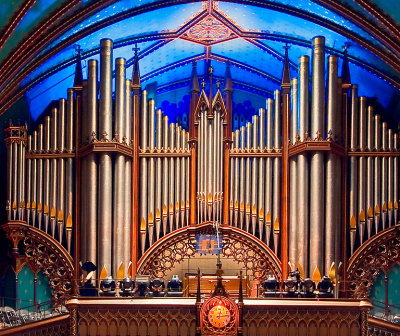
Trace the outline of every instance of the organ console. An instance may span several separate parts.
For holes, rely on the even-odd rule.
[[[126,61],[122,58],[113,59],[113,42],[107,38],[100,41],[100,62],[91,59],[87,63],[87,80],[82,80],[80,56],[77,67],[77,83],[34,131],[26,125],[10,125],[6,128],[7,160],[7,215],[9,221],[20,220],[43,231],[59,241],[79,261],[89,260],[115,275],[120,264],[134,264],[165,236],[183,228],[206,222],[216,222],[242,230],[247,236],[262,242],[281,259],[283,269],[289,260],[292,265],[300,265],[307,277],[316,268],[323,274],[327,274],[333,265],[349,257],[367,240],[384,229],[397,223],[399,216],[399,135],[368,103],[368,97],[359,97],[356,83],[351,85],[347,74],[348,62],[345,52],[342,77],[338,78],[338,59],[334,56],[325,57],[324,37],[315,37],[312,42],[312,57],[300,56],[297,78],[288,79],[288,102],[283,91],[277,89],[255,115],[232,130],[232,80],[228,63],[223,93],[217,81],[215,90],[212,67],[209,71],[210,90],[207,94],[204,82],[200,89],[195,63],[192,74],[189,129],[178,123],[157,107],[157,99],[149,99],[146,90],[140,91],[139,59],[136,47],[132,81],[126,78]],[[340,236],[344,234],[349,243],[350,250],[344,255],[346,248]],[[291,119],[285,124],[284,116],[287,111]]]

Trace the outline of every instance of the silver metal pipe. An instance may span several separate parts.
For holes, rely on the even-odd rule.
[[[58,161],[57,178],[58,182],[57,205],[57,217],[58,235],[58,239],[61,244],[63,240],[64,224],[64,215],[65,193],[65,160],[61,158]],[[58,141],[57,143],[58,147],[58,151],[61,153],[65,151],[66,127],[65,123],[66,103],[65,99],[60,99],[59,103],[58,116],[58,133],[57,131]]]
[[[233,225],[235,225],[235,221],[234,217],[236,213],[235,211],[234,196],[235,196],[234,189],[235,171],[234,167],[235,163],[235,159],[232,157],[230,157],[230,168],[231,166],[230,173],[230,201],[230,221],[231,221]],[[232,132],[231,139],[232,141],[230,150],[235,150],[235,132]]]
[[[374,183],[373,185],[374,177],[374,168],[373,170],[374,161],[373,157],[369,156],[367,158],[367,181],[366,190],[367,188],[366,197],[367,221],[367,230],[368,240],[372,235],[372,226],[374,215]],[[374,122],[373,109],[370,105],[367,110],[367,150],[371,152],[374,148]]]
[[[180,210],[181,187],[181,160],[179,157],[175,158],[175,218],[176,228],[179,228]],[[176,125],[176,140],[175,138],[177,152],[179,152],[181,148],[181,128],[177,123]]]
[[[340,226],[340,216],[339,218],[341,199],[341,192],[340,188],[341,182],[341,163],[339,157],[330,152],[327,154],[326,167],[326,177],[325,210],[325,253],[324,260],[325,272],[328,272],[335,260],[337,253],[338,246],[336,246],[337,234],[337,227]],[[336,56],[329,56],[328,61],[328,74],[329,72],[328,85],[327,114],[327,123],[328,137],[330,132],[333,139],[336,139],[340,129],[339,123],[337,123],[339,113],[339,109],[337,104],[338,78],[338,61]]]
[[[180,217],[181,227],[185,226],[185,220],[186,194],[186,174],[190,173],[186,171],[186,158],[181,158],[181,182],[180,203]],[[183,153],[186,149],[187,144],[186,137],[186,130],[182,128],[181,137],[182,135],[181,144],[181,149]]]
[[[17,216],[17,209],[19,205],[18,202],[18,172],[19,154],[18,145],[17,141],[12,143],[13,149],[12,154],[13,160],[13,176],[12,174],[13,185],[12,206],[13,218],[14,220],[18,219]]]
[[[131,218],[132,196],[131,190],[132,176],[132,159],[128,157],[125,157],[125,192],[124,219],[124,233],[123,240],[124,244],[123,255],[123,261],[126,268],[131,260]],[[131,147],[132,133],[132,105],[131,84],[131,80],[126,80],[125,90],[126,88],[125,97],[125,116],[126,114],[125,131],[126,143]],[[161,191],[160,196],[161,198]]]
[[[206,150],[207,158],[206,164],[207,174],[206,183],[207,187],[206,191],[207,199],[207,220],[212,220],[212,204],[213,196],[212,192],[213,184],[213,169],[214,165],[213,158],[213,138],[214,140],[213,131],[213,120],[208,118],[205,122],[207,126],[207,152]]]
[[[190,159],[188,156],[186,159],[186,186],[185,190],[186,194],[186,203],[185,207],[186,223],[187,227],[189,225],[190,207],[190,176],[189,178],[190,172]],[[189,153],[189,132],[187,132],[186,135],[186,149]]]
[[[7,216],[8,220],[12,220],[12,203],[13,201],[12,197],[13,193],[13,171],[14,173],[13,166],[13,146],[12,142],[7,142],[7,206]],[[31,147],[32,145],[32,136],[30,136],[29,141]],[[31,206],[31,204],[29,201],[29,206]],[[30,194],[28,197],[30,198]]]
[[[290,176],[289,207],[289,260],[292,265],[297,265],[298,260],[297,251],[297,234],[298,230],[297,215],[297,157],[292,157],[289,162]],[[292,110],[290,130],[290,139],[292,146],[296,141],[296,137],[298,133],[298,82],[297,78],[293,78],[291,85],[291,104]]]
[[[308,274],[308,270],[309,226],[309,164],[307,154],[299,154],[297,158],[298,171],[297,178],[297,205],[298,239],[297,247],[298,263],[303,269],[305,274]],[[299,62],[299,130],[300,140],[304,141],[306,137],[305,134],[309,132],[309,120],[310,116],[309,109],[309,56],[301,56]]]
[[[24,220],[25,197],[24,195],[25,189],[25,154],[26,150],[24,141],[21,141],[18,146],[19,148],[19,165],[18,186],[19,190],[18,191],[18,217],[20,220]]]
[[[393,195],[394,188],[393,179],[394,167],[393,162],[394,164],[394,157],[389,155],[388,160],[388,179],[387,183],[388,187],[388,227],[392,226],[393,220],[393,206],[394,202]],[[388,151],[393,152],[393,132],[390,128],[388,131]]]
[[[162,159],[158,157],[156,160],[156,185],[155,216],[156,240],[159,240],[160,236],[161,227],[162,211],[162,184],[166,182],[162,180]],[[156,113],[156,146],[159,151],[162,147],[162,112],[159,108]]]
[[[162,195],[162,215],[163,231],[163,235],[166,235],[167,231],[168,215],[169,198],[169,160],[166,156],[163,159],[163,172]],[[163,148],[165,151],[169,147],[168,130],[168,116],[163,116]]]
[[[148,170],[147,159],[144,157],[140,159],[140,200],[141,207],[140,208],[140,219],[141,241],[141,249],[142,255],[144,254],[147,234],[148,218],[148,207],[147,202],[148,194],[147,190],[148,174]],[[148,147],[148,109],[147,92],[145,89],[142,93],[142,110],[140,123],[141,135],[141,140],[140,144],[142,150],[146,150]]]
[[[382,159],[382,172],[381,199],[381,203],[382,225],[382,229],[385,229],[386,225],[387,216],[388,208],[388,157],[383,156]],[[382,126],[382,151],[388,151],[388,130],[387,123],[383,121]]]
[[[113,239],[112,244],[113,274],[116,275],[120,264],[124,262],[124,247],[122,243],[125,235],[124,228],[126,226],[125,221],[125,159],[124,155],[117,153],[114,160],[114,172],[113,195]],[[117,58],[115,61],[115,112],[114,139],[119,142],[123,142],[125,138],[126,110],[125,101],[126,92],[125,83],[126,79],[125,60],[124,58]]]
[[[43,200],[44,205],[43,208],[45,232],[48,233],[50,229],[49,227],[50,211],[50,169],[51,171],[50,164],[50,160],[45,158],[44,163],[44,202]],[[45,153],[50,153],[51,124],[51,119],[48,115],[45,119],[44,131],[45,137]],[[34,178],[33,171],[32,171],[32,183]],[[32,168],[33,170],[33,160],[32,161]],[[32,219],[35,217],[33,215]],[[33,194],[33,189],[32,192]],[[32,200],[33,202],[33,197]]]
[[[246,222],[246,226],[245,231],[250,232],[249,230],[251,214],[251,177],[250,172],[251,166],[251,162],[249,157],[247,157],[246,160],[246,179],[245,200],[246,207],[245,208]],[[251,146],[251,136],[252,124],[248,121],[246,128],[246,150],[249,151]]]
[[[350,166],[349,199],[350,237],[351,247],[350,245],[351,254],[353,254],[355,246],[355,237],[357,229],[358,217],[357,202],[358,182],[357,171],[358,173],[357,163],[357,159],[353,155],[350,159]],[[358,147],[357,139],[358,135],[358,92],[358,88],[356,85],[352,85],[351,92],[351,113],[350,136],[350,151],[355,151]]]
[[[273,179],[273,209],[272,214],[273,214],[274,232],[274,238],[277,235],[280,222],[281,190],[281,158],[276,157],[274,158]],[[274,98],[275,102],[274,109],[274,149],[281,149],[282,146],[281,141],[281,96],[279,90],[274,90]],[[278,245],[274,242],[275,253],[277,253]]]
[[[236,158],[232,159],[233,163],[231,166],[231,173],[234,177],[234,182],[232,190],[231,188],[231,193],[233,196],[234,211],[233,224],[234,226],[239,227],[239,189],[239,158],[235,157]],[[233,140],[234,150],[238,150],[239,146],[240,134],[239,130],[236,130],[233,135]]]
[[[323,230],[324,216],[324,203],[323,199],[324,191],[324,155],[320,152],[313,152],[311,155],[310,195],[310,269],[314,269],[317,266],[319,270],[323,270],[323,240],[324,234]],[[317,37],[313,39],[312,66],[312,97],[311,120],[311,132],[312,138],[317,138],[324,135],[325,98],[325,76],[324,72],[325,68],[325,56],[324,47],[325,39],[322,37]]]
[[[244,226],[245,212],[245,186],[246,182],[245,177],[245,171],[246,167],[245,164],[245,160],[242,156],[242,158],[240,158],[240,183],[239,188],[240,192],[239,207],[239,212],[240,217],[239,219],[240,227],[242,230]],[[245,126],[241,126],[240,129],[240,151],[243,152],[245,148],[245,134],[246,130]]]
[[[360,244],[362,244],[364,240],[364,235],[367,217],[366,210],[366,173],[366,157],[359,157],[359,163],[358,196],[358,207],[359,229]],[[360,115],[359,126],[359,147],[361,151],[365,151],[367,148],[367,127],[366,104],[366,97],[360,97],[359,102],[360,107],[359,111]]]
[[[258,202],[257,200],[258,206],[258,235],[261,240],[263,238],[264,220],[264,204],[265,206],[264,197],[265,199],[264,190],[264,164],[265,158],[259,158],[258,174]],[[261,151],[264,151],[265,141],[265,111],[262,107],[259,110],[259,147]]]
[[[216,196],[215,207],[216,209],[215,220],[220,223],[223,221],[220,217],[220,208],[222,196],[221,180],[222,180],[222,165],[223,160],[221,156],[222,151],[221,148],[222,141],[221,120],[221,113],[217,110],[215,115],[216,117],[215,122],[216,120],[216,182],[215,180],[216,189],[215,198]]]
[[[212,215],[211,220],[216,221],[216,206],[217,196],[216,198],[217,190],[217,174],[218,176],[217,169],[217,140],[218,142],[217,135],[217,113],[214,113],[214,117],[212,121],[212,159],[213,164],[212,165]]]
[[[99,156],[99,189],[98,194],[99,198],[98,215],[98,244],[99,248],[98,255],[98,265],[99,269],[104,267],[112,274],[112,226],[112,188],[113,184],[112,177],[112,161],[111,154],[102,152]],[[99,139],[112,139],[112,80],[113,44],[111,40],[103,38],[100,42],[100,91],[99,114]]]
[[[381,157],[375,157],[374,160],[374,204],[375,206],[374,211],[375,233],[379,233],[379,225],[381,213],[381,178],[382,180],[381,171]],[[375,137],[375,144],[374,149],[377,151],[381,151],[381,123],[379,115],[375,115],[375,129],[374,127],[375,134],[374,139]]]
[[[43,205],[43,159],[37,159],[37,210],[38,224],[38,228],[39,228],[43,230],[46,228],[42,228]],[[43,153],[44,149],[44,133],[43,124],[38,125],[38,151],[39,153]]]
[[[173,225],[174,223],[174,216],[175,192],[174,194],[175,188],[175,165],[174,158],[172,157],[170,158],[169,167],[169,228],[171,233],[174,229],[175,229]],[[176,124],[172,123],[169,126],[169,146],[171,151],[175,151],[175,125]]]
[[[27,224],[31,224],[31,192],[32,170],[31,172],[32,159],[27,159],[26,166],[26,199],[27,197],[26,204],[26,218]],[[11,218],[10,202],[11,200],[11,186],[10,182],[11,174],[10,148],[11,146],[7,143],[7,178],[8,198],[7,203],[8,201],[8,212],[7,216],[9,221]],[[32,137],[30,134],[28,137],[28,153],[31,154],[32,150]]]
[[[258,176],[257,178],[258,172],[258,158],[253,157],[253,161],[251,165],[251,228],[251,232],[254,236],[256,234],[257,216],[257,192]],[[258,116],[254,115],[253,118],[253,150],[256,150],[258,147]]]
[[[154,196],[155,188],[155,163],[154,158],[150,158],[148,161],[149,166],[148,170],[149,174],[148,179],[148,230],[150,247],[153,243],[154,233],[154,222],[155,214],[154,210],[155,202]],[[155,102],[151,99],[149,102],[149,145],[150,151],[154,151],[155,145]]]
[[[32,176],[31,203],[32,225],[36,226],[37,203],[37,159],[32,159]],[[33,138],[32,143],[33,141],[32,149],[33,153],[36,153],[38,144],[38,138],[37,131],[33,131]],[[15,151],[12,156],[12,157],[16,155]],[[13,200],[13,198],[10,199]],[[14,152],[14,147],[13,150]]]
[[[265,179],[265,229],[265,241],[268,247],[270,246],[270,242],[272,223],[272,201],[273,189],[272,174],[273,176],[272,158],[266,158]],[[267,115],[266,118],[266,147],[267,151],[272,151],[273,147],[273,99],[267,99],[266,106]]]
[[[50,213],[51,233],[54,239],[56,230],[57,208],[57,186],[58,168],[57,159],[51,159],[50,188]],[[58,112],[56,108],[52,109],[51,126],[51,140],[50,138],[51,152],[56,153],[58,148],[57,143],[58,139],[57,135],[58,125]]]

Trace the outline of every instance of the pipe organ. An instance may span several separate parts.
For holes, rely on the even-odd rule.
[[[282,86],[288,85],[289,95],[277,89],[255,115],[232,130],[232,92],[230,72],[228,64],[224,93],[218,88],[213,96],[212,70],[210,73],[210,93],[200,90],[195,65],[192,74],[190,129],[186,129],[157,107],[156,99],[149,99],[146,89],[141,92],[137,49],[132,80],[126,78],[126,61],[122,58],[113,59],[113,42],[107,38],[100,41],[100,62],[91,59],[87,63],[87,79],[83,81],[79,56],[74,86],[36,129],[11,125],[6,128],[7,162],[7,215],[9,221],[21,220],[41,230],[61,243],[75,257],[76,262],[88,260],[115,276],[122,263],[126,275],[130,261],[133,265],[157,243],[170,233],[204,222],[216,222],[237,227],[253,239],[258,239],[281,259],[282,264],[300,265],[306,276],[318,271],[325,274],[349,257],[367,240],[380,231],[399,222],[399,133],[375,113],[367,98],[358,96],[357,85],[351,83],[347,74],[348,62],[345,52],[342,77],[338,77],[338,60],[336,56],[325,57],[324,37],[315,37],[312,44],[312,57],[300,56],[297,77],[284,79]],[[284,67],[289,74],[289,62],[286,56]],[[348,241],[349,251],[342,243]],[[290,117],[285,125],[285,115]]]

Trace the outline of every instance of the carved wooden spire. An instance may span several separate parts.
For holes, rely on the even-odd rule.
[[[138,52],[139,50],[136,45],[134,49],[135,53],[134,60],[134,65],[132,75],[132,88],[140,89],[141,87],[140,73],[139,66]]]
[[[286,89],[290,89],[291,82],[290,71],[290,67],[288,54],[288,50],[289,48],[287,44],[285,47],[285,49],[284,64],[282,76],[281,86],[283,91]]]
[[[75,48],[77,52],[77,57],[75,71],[74,83],[74,87],[82,87],[83,83],[82,65],[81,62],[81,49],[79,45],[76,45]]]

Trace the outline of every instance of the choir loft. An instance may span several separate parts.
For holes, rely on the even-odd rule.
[[[399,169],[400,9],[371,0],[231,1],[55,1],[46,6],[35,0],[23,0],[19,4],[0,4],[5,15],[0,40],[0,119],[5,127],[1,149],[1,206],[0,334],[37,335],[172,335],[400,335],[400,302]]]

